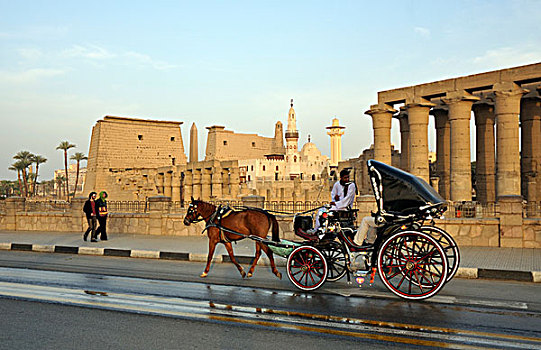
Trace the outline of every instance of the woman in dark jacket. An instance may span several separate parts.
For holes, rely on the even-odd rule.
[[[106,199],[108,196],[104,190],[99,193],[99,198],[96,202],[98,216],[97,217],[98,223],[99,221],[99,226],[96,232],[96,236],[100,234],[100,239],[103,241],[108,239],[106,230],[107,214],[108,214],[107,209],[107,203]]]
[[[97,242],[96,237],[97,217],[98,209],[95,201],[97,193],[95,192],[91,192],[87,201],[84,203],[83,210],[86,215],[87,220],[88,224],[88,228],[83,235],[83,241],[87,241],[88,234],[91,232],[91,242]]]

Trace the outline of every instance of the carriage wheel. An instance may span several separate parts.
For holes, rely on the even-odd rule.
[[[402,231],[394,234],[383,242],[379,251],[377,259],[379,275],[386,287],[397,296],[412,300],[419,300],[428,298],[436,294],[444,286],[447,279],[448,269],[447,259],[443,248],[437,241],[426,233],[415,231]]]
[[[332,281],[332,282],[340,280],[346,274],[347,270],[347,265],[346,254],[342,244],[336,241],[329,241],[318,247],[325,257],[328,267],[327,281]]]
[[[433,226],[421,226],[420,231],[427,233],[439,243],[443,248],[447,257],[448,263],[448,271],[447,282],[451,280],[455,275],[458,269],[460,262],[460,253],[457,244],[450,234],[440,228]]]
[[[287,262],[287,275],[291,282],[298,288],[305,291],[310,291],[315,290],[322,286],[327,279],[328,267],[324,256],[317,248],[310,246],[302,246],[295,249],[289,256]]]

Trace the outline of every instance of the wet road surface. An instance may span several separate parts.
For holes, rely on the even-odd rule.
[[[357,340],[369,343],[418,347],[485,348],[541,348],[541,309],[538,285],[531,283],[470,280],[455,280],[450,282],[438,296],[423,302],[409,302],[396,298],[379,283],[370,288],[358,288],[341,281],[327,284],[316,293],[304,293],[297,290],[286,280],[277,280],[266,267],[258,267],[254,279],[242,280],[231,264],[215,264],[208,279],[197,277],[203,266],[197,263],[132,259],[12,252],[0,253],[0,287],[0,296],[10,299],[50,303],[157,316],[219,325],[228,324],[244,327],[254,327],[262,332],[269,329],[289,334],[302,333],[325,339],[339,337],[350,341]]]

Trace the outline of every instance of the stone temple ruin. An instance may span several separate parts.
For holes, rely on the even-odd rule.
[[[93,127],[84,193],[99,190],[107,190],[111,199],[125,201],[143,201],[152,196],[161,195],[169,197],[176,203],[192,196],[206,200],[239,200],[241,196],[257,194],[273,200],[291,201],[324,199],[320,192],[328,187],[329,159],[321,153],[313,143],[307,142],[301,151],[298,150],[298,133],[295,122],[296,115],[292,101],[288,116],[288,128],[285,136],[287,148],[284,144],[284,135],[281,121],[276,123],[274,137],[265,137],[254,134],[239,134],[216,125],[207,127],[208,133],[205,157],[203,161],[198,161],[197,127],[193,124],[190,131],[190,161],[185,155],[181,131],[181,122],[147,120],[106,116]]]

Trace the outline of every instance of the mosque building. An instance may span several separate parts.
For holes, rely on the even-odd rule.
[[[299,132],[296,127],[296,113],[293,107],[293,100],[291,100],[291,106],[288,113],[288,120],[285,135],[286,144],[285,149],[285,154],[268,154],[261,158],[256,158],[243,160],[239,160],[239,164],[242,182],[246,182],[247,186],[252,189],[256,189],[263,182],[290,181],[297,179],[304,181],[321,181],[322,174],[329,174],[329,158],[323,155],[308,136],[308,142],[304,144],[300,152],[298,146]]]

